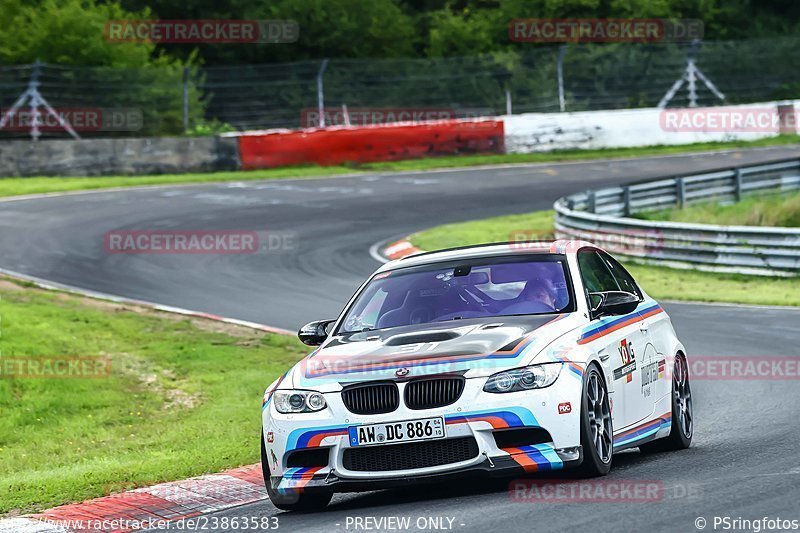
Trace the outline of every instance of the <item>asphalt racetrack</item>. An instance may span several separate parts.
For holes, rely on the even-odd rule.
[[[557,197],[587,188],[797,156],[796,146],[743,151],[628,160],[364,175],[323,179],[230,183],[87,193],[0,203],[0,265],[2,269],[90,290],[247,320],[293,330],[314,319],[333,318],[362,281],[379,265],[369,252],[371,245],[439,224],[550,208]],[[797,380],[766,380],[756,381],[694,380],[693,387],[696,423],[694,444],[688,451],[646,456],[634,450],[615,456],[613,471],[604,481],[653,481],[664,489],[662,498],[651,503],[514,501],[507,481],[485,481],[336,496],[327,511],[314,514],[281,513],[266,501],[224,511],[217,516],[257,517],[278,515],[281,530],[293,532],[391,530],[396,523],[376,521],[388,517],[410,518],[409,530],[431,530],[433,523],[455,531],[698,531],[695,520],[703,516],[712,532],[714,517],[800,519],[800,425],[796,414],[800,399]],[[756,357],[800,355],[800,310],[672,303],[665,305],[690,356],[734,355]],[[106,253],[104,234],[121,230],[255,230],[283,236],[286,249],[243,255],[131,255]]]

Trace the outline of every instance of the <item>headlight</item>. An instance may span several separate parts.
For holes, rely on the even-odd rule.
[[[322,411],[327,405],[323,395],[317,392],[297,390],[285,390],[274,392],[274,401],[277,411],[284,414]]]
[[[542,364],[506,371],[490,376],[484,386],[483,391],[491,393],[504,393],[544,388],[553,384],[560,374],[563,364],[559,363],[553,363],[551,364]]]

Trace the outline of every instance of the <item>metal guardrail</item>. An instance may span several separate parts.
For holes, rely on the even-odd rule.
[[[629,217],[640,212],[681,207],[703,201],[739,201],[746,195],[754,193],[778,193],[800,189],[800,158],[763,164],[657,180],[639,184],[586,191],[559,199],[554,206],[556,213],[555,226],[558,237],[593,241],[614,253],[644,262],[669,266],[762,275],[800,275],[800,228],[737,226],[725,226],[644,220]]]

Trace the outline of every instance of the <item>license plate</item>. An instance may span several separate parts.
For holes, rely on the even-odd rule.
[[[429,418],[399,422],[372,424],[368,425],[352,426],[348,428],[350,446],[366,446],[444,438],[446,436],[444,422],[442,417]]]

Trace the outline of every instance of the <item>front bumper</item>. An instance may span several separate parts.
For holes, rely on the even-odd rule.
[[[346,409],[339,393],[324,393],[329,408],[316,413],[289,415],[278,413],[268,400],[262,410],[263,428],[272,488],[279,491],[325,491],[348,492],[407,486],[411,484],[442,481],[467,476],[510,476],[528,473],[550,471],[578,465],[582,459],[580,444],[580,407],[582,376],[565,369],[555,384],[545,389],[504,394],[491,394],[483,391],[484,378],[468,379],[461,397],[453,404],[436,409],[411,410],[402,405],[393,413],[377,415],[355,415]],[[348,438],[348,428],[353,426],[437,417],[444,417],[448,439],[473,438],[478,452],[464,460],[417,468],[366,471],[346,468],[345,453],[352,448]],[[542,428],[550,438],[530,443],[517,443],[512,446],[499,446],[494,434],[499,431]],[[288,459],[294,452],[324,448],[329,451],[327,464],[303,467],[289,466]],[[390,450],[391,444],[375,448]],[[562,406],[571,405],[567,413]]]
[[[306,493],[331,492],[359,492],[400,488],[429,483],[442,483],[471,478],[496,478],[522,476],[533,472],[530,468],[523,466],[524,460],[518,456],[507,455],[493,458],[481,457],[482,461],[473,465],[431,474],[420,474],[401,477],[373,477],[366,479],[340,478],[335,471],[329,468],[313,473],[310,477],[289,479],[283,476],[272,476],[270,480],[273,489],[280,492],[299,491]],[[554,450],[562,461],[557,467],[538,471],[555,470],[579,466],[582,461],[582,450],[579,446],[565,450]]]

